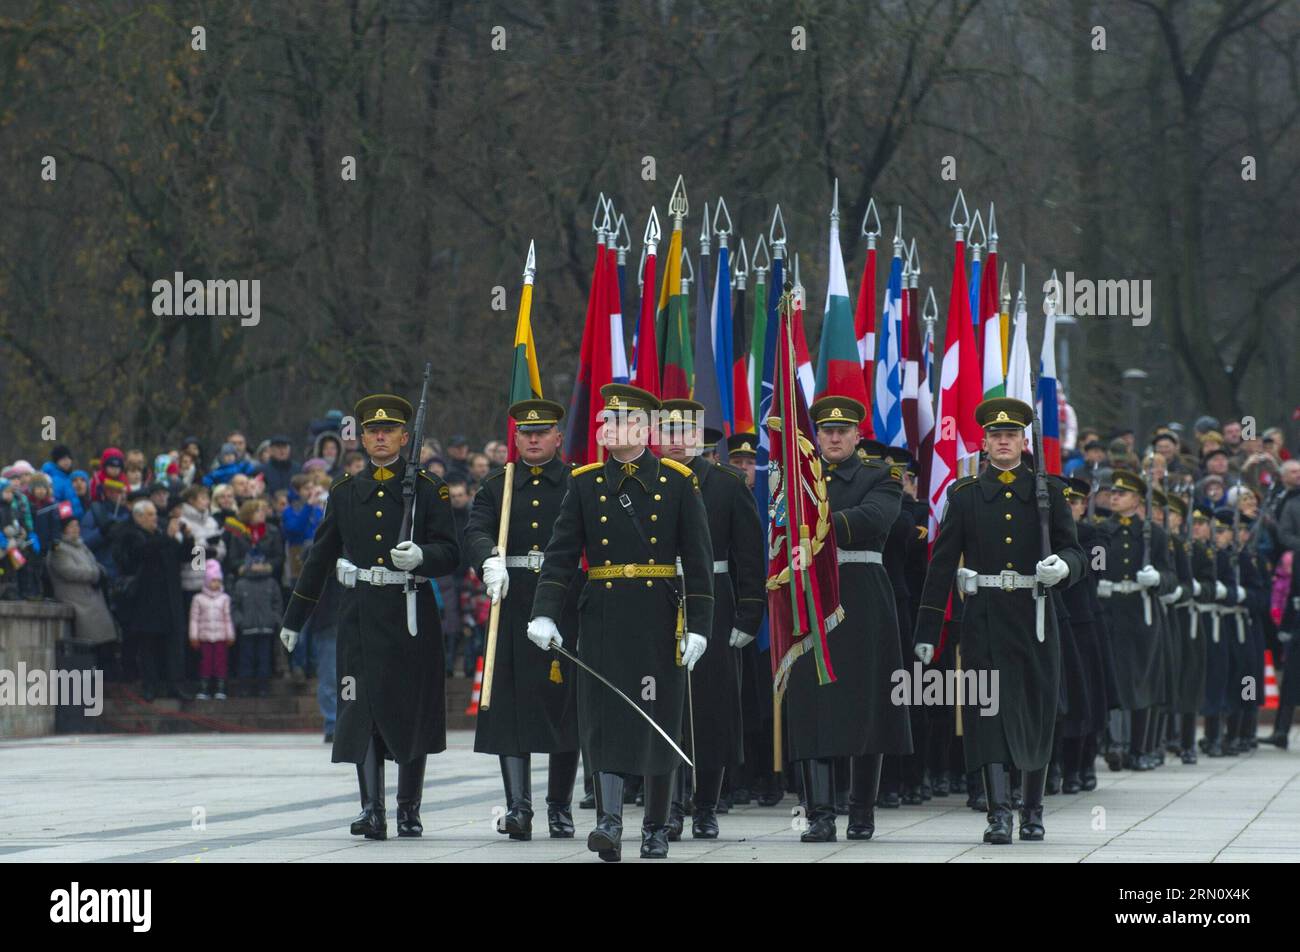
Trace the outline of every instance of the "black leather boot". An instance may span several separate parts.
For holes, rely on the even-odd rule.
[[[1289,745],[1289,733],[1294,715],[1294,705],[1284,704],[1277,708],[1273,732],[1265,741],[1280,749],[1287,750]]]
[[[672,773],[646,776],[644,780],[646,803],[642,829],[641,859],[662,859],[668,857],[669,843],[669,811],[675,785],[674,778],[681,772],[681,768]]]
[[[851,758],[851,778],[849,800],[849,818],[846,836],[851,840],[870,840],[875,833],[874,809],[877,799],[882,769],[883,754],[867,754]]]
[[[837,757],[832,759],[832,768],[835,812],[837,816],[846,816],[848,812],[848,806],[850,782],[850,757]],[[894,795],[897,800],[896,789]]]
[[[688,768],[681,766],[672,773],[673,782],[670,788],[670,804],[666,819],[669,841],[679,841],[684,827],[684,818],[687,812],[687,805],[691,797],[690,789],[691,775]],[[644,802],[648,813],[649,801],[647,798]]]
[[[1036,770],[1023,772],[1023,794],[1024,802],[1020,812],[1019,836],[1021,840],[1032,841],[1040,841],[1044,839],[1045,831],[1043,823],[1043,801],[1048,769],[1044,767]]]
[[[1180,752],[1180,759],[1183,764],[1193,765],[1198,762],[1196,750],[1196,728],[1197,716],[1193,713],[1183,713],[1181,717]]]
[[[1123,768],[1140,772],[1153,769],[1153,765],[1146,755],[1144,744],[1146,739],[1147,729],[1150,713],[1148,709],[1132,711],[1129,750],[1123,761]]]
[[[372,734],[362,763],[357,766],[358,779],[361,798],[362,812],[352,821],[350,832],[370,839],[383,840],[387,838],[384,777],[384,760],[375,737]]]
[[[1023,781],[1023,772],[1011,765],[1009,768],[1010,782],[1010,802],[1013,810],[1019,810],[1023,805],[1022,787]]]
[[[1063,738],[1061,742],[1061,767],[1062,771],[1061,794],[1076,795],[1081,791],[1082,787],[1080,776],[1080,769],[1082,753],[1083,739],[1079,737]]]
[[[692,838],[715,839],[719,836],[717,813],[723,779],[723,768],[705,768],[701,767],[696,769],[696,781],[697,785],[692,830]]]
[[[801,834],[801,842],[836,842],[836,815],[834,796],[833,762],[831,758],[802,760],[802,767],[807,803],[806,812],[808,826]]]
[[[1221,748],[1222,746],[1223,755],[1233,757],[1240,755],[1239,742],[1238,736],[1240,716],[1238,711],[1233,711],[1224,717]]]
[[[965,780],[965,787],[967,794],[967,807],[978,812],[986,813],[990,809],[982,777],[982,771],[971,771],[966,773]],[[1009,778],[1008,780],[1008,792],[1009,790]]]
[[[1053,758],[1046,772],[1046,780],[1044,792],[1047,795],[1057,795],[1062,792],[1064,771],[1060,759]]]
[[[583,772],[584,778],[584,794],[578,805],[580,809],[595,809],[595,799],[594,786],[592,776],[584,764]]]
[[[593,776],[593,788],[596,802],[597,818],[596,826],[588,836],[587,845],[590,851],[597,852],[600,858],[608,863],[621,861],[621,837],[623,828],[622,815],[623,808],[624,778],[621,774],[606,772],[596,772]]]
[[[1096,762],[1100,740],[1099,733],[1091,732],[1082,739],[1080,759],[1080,782],[1082,791],[1089,792],[1097,788]]]
[[[900,758],[894,754],[883,758],[880,770],[880,778],[878,784],[876,806],[881,808],[890,809],[900,808],[902,803],[899,790],[900,776]]]
[[[575,830],[571,807],[572,796],[576,780],[578,753],[574,752],[555,753],[549,754],[547,805],[549,836],[553,838],[574,838]]]
[[[508,835],[512,840],[531,841],[532,829],[531,774],[529,756],[503,756],[499,757],[507,802],[507,811],[498,824],[498,832]]]
[[[419,811],[421,803],[427,757],[423,756],[411,762],[398,765],[397,804],[397,829],[399,838],[406,837],[421,837],[423,829]]]
[[[1205,736],[1202,740],[1202,749],[1206,756],[1212,758],[1219,758],[1225,755],[1220,735],[1221,729],[1221,715],[1206,715],[1205,720]]]
[[[983,837],[985,843],[1000,845],[1010,844],[1012,840],[1013,815],[1011,806],[1010,779],[1008,768],[1005,764],[994,763],[986,765],[982,768],[982,773],[988,807],[987,812],[988,825]]]

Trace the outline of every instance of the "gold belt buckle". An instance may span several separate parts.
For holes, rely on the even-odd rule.
[[[634,578],[636,574],[636,565],[628,563],[623,566],[623,574],[625,578]]]

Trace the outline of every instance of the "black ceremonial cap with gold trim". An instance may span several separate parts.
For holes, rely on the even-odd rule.
[[[1033,414],[1032,408],[1023,401],[1008,397],[998,397],[983,401],[976,407],[974,413],[977,424],[986,430],[1025,429],[1031,422]]]
[[[1086,501],[1091,493],[1091,482],[1078,477],[1070,477],[1066,479],[1067,484],[1065,494],[1067,498],[1080,499]]]
[[[356,403],[354,411],[358,424],[363,427],[371,423],[379,424],[404,425],[412,418],[413,410],[411,403],[402,397],[391,394],[374,394],[363,398]]]
[[[1185,500],[1179,496],[1170,494],[1167,498],[1168,506],[1170,510],[1176,513],[1181,517],[1185,517],[1187,513],[1187,504]]]
[[[515,421],[517,429],[524,432],[545,430],[559,423],[565,413],[565,408],[557,402],[543,399],[527,399],[512,404],[508,410],[509,416]]]
[[[1144,479],[1131,471],[1120,469],[1116,469],[1112,472],[1110,485],[1112,490],[1130,491],[1144,495],[1146,491],[1146,483]]]
[[[750,433],[737,433],[727,438],[726,443],[729,456],[743,456],[756,457],[757,435]]]
[[[885,444],[877,440],[870,438],[863,438],[858,441],[857,449],[869,459],[884,459],[890,448]]]
[[[862,403],[848,396],[830,395],[814,402],[809,409],[815,426],[858,426],[865,415],[865,408]]]
[[[601,397],[604,402],[604,409],[625,411],[632,410],[651,411],[660,409],[660,400],[646,390],[628,384],[610,383],[601,387]]]
[[[703,423],[704,405],[694,400],[683,398],[673,398],[662,401],[659,405],[660,414],[659,423],[689,424],[694,425]]]
[[[1196,506],[1193,510],[1192,516],[1194,521],[1209,522],[1212,518],[1212,513],[1207,507],[1201,506]]]
[[[1165,492],[1158,488],[1152,488],[1152,503],[1154,507],[1162,508],[1166,506],[1168,501]]]

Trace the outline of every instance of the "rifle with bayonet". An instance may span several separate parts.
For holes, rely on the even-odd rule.
[[[1231,538],[1228,549],[1232,559],[1233,583],[1235,587],[1233,594],[1234,599],[1239,598],[1239,594],[1242,589],[1241,582],[1241,557],[1244,546],[1238,546],[1237,541],[1240,522],[1240,508],[1241,486],[1239,482],[1233,505],[1233,517],[1231,527]],[[1236,620],[1239,644],[1244,644],[1246,640],[1246,632],[1245,621],[1246,608],[1238,601],[1231,610]]]
[[[1145,567],[1152,564],[1152,549],[1151,545],[1153,509],[1153,470],[1149,456],[1145,462],[1145,515],[1142,526],[1142,566]],[[1152,624],[1152,609],[1150,591],[1144,587],[1141,594],[1143,604],[1144,622],[1148,625]]]
[[[431,376],[431,362],[425,363],[420,399],[415,417],[413,433],[401,487],[403,502],[402,519],[398,537],[399,541],[413,541],[415,504],[419,463],[427,414],[428,392]],[[408,573],[404,588],[408,633],[415,637],[418,633],[416,586],[413,573]]]
[[[1031,368],[1031,420],[1034,448],[1034,471],[1036,503],[1039,521],[1040,539],[1040,560],[1051,556],[1050,515],[1050,499],[1046,475],[1046,465],[1041,422],[1037,407],[1038,384],[1037,375]],[[1036,637],[1039,642],[1045,642],[1046,587],[1036,579],[1034,587]],[[1049,313],[1047,320],[1054,320],[1054,313]]]

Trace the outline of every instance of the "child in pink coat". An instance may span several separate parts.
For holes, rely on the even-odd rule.
[[[232,620],[230,596],[223,589],[221,565],[217,559],[207,559],[204,570],[205,580],[204,588],[192,599],[189,623],[189,640],[191,647],[200,652],[199,673],[199,690],[195,699],[205,700],[211,697],[217,700],[226,700],[225,683],[227,676],[228,647],[235,642],[235,631]],[[209,695],[207,688],[210,681],[215,681],[213,693]]]

